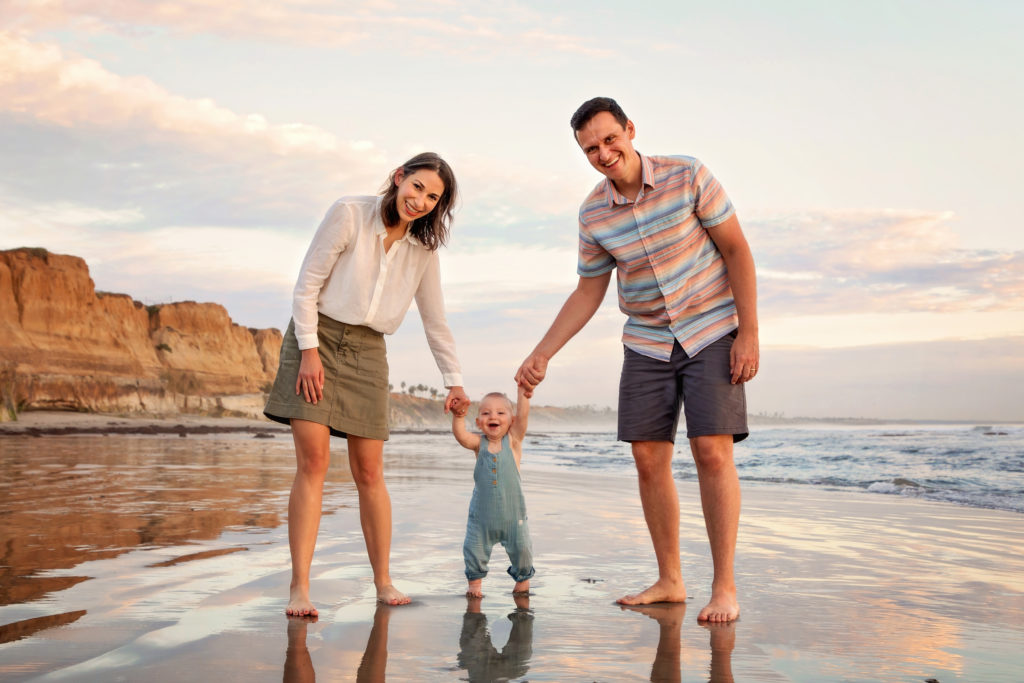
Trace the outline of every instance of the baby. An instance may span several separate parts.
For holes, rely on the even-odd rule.
[[[507,571],[516,581],[512,592],[518,594],[529,593],[529,580],[534,574],[532,551],[520,474],[523,440],[526,432],[529,409],[529,400],[520,386],[516,414],[510,400],[503,393],[488,393],[480,402],[476,424],[483,436],[470,433],[465,426],[466,406],[453,412],[452,431],[459,444],[475,453],[474,488],[469,510],[466,535],[463,548],[468,585],[467,596],[482,597],[481,584],[487,573],[490,554],[495,543],[502,543],[512,564]]]

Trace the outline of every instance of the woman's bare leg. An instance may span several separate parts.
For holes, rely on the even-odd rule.
[[[383,441],[349,435],[348,440],[350,468],[357,487],[359,499],[360,519],[379,601],[391,605],[407,604],[411,600],[392,586],[389,567],[392,527],[391,502],[383,477]]]
[[[330,460],[329,443],[329,430],[327,426],[304,420],[292,419],[291,426],[296,452],[296,472],[289,498],[288,515],[288,531],[292,565],[292,574],[289,603],[286,608],[286,614],[294,616],[316,616],[318,612],[309,598],[310,578],[310,569],[320,522],[323,487]]]

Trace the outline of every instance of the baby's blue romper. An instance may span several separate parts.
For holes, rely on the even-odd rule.
[[[487,574],[490,555],[494,544],[499,542],[504,546],[512,564],[507,571],[517,582],[525,581],[534,575],[531,543],[520,474],[506,434],[502,439],[500,452],[496,454],[488,452],[488,439],[481,437],[474,472],[475,485],[469,509],[466,535],[463,548],[467,579],[472,580],[483,578]]]

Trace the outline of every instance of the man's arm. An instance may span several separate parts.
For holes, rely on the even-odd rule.
[[[603,301],[611,276],[610,271],[601,275],[593,277],[580,277],[576,288],[566,301],[550,327],[540,342],[522,364],[515,376],[515,381],[526,390],[525,397],[530,398],[536,386],[544,379],[548,362],[575,334],[579,332],[592,317]]]
[[[738,322],[737,336],[733,344],[730,358],[731,380],[734,384],[749,381],[757,373],[759,361],[756,278],[753,256],[736,216],[734,215],[725,221],[708,229],[708,233],[721,253],[727,269],[727,274],[737,310]]]
[[[480,436],[469,432],[465,424],[465,416],[466,412],[464,409],[461,414],[454,412],[452,420],[452,432],[459,444],[475,453],[479,450],[480,442]]]

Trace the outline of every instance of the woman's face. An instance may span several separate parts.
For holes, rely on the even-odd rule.
[[[400,168],[395,174],[394,181],[398,188],[396,198],[396,208],[402,224],[407,224],[430,213],[434,208],[442,196],[445,190],[445,186],[438,173],[430,169],[422,169],[406,175]]]

